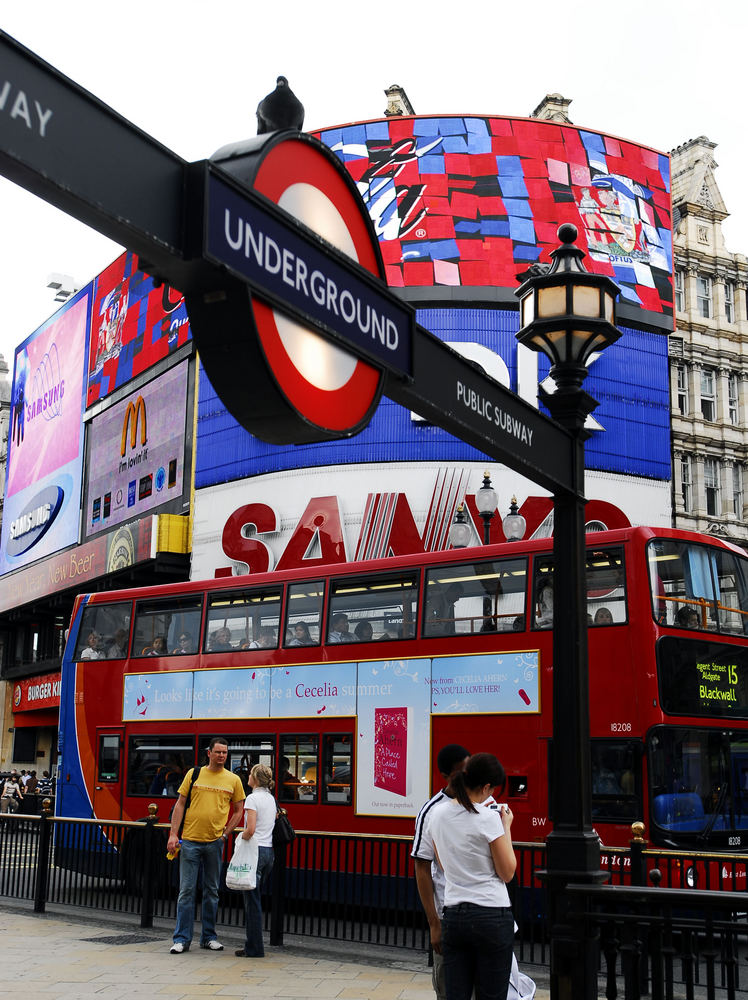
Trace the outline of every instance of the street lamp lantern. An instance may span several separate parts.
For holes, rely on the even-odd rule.
[[[483,522],[484,532],[484,536],[483,540],[484,544],[490,544],[490,523],[498,507],[498,499],[497,494],[492,486],[488,471],[484,472],[483,483],[476,493],[476,506]]]
[[[578,235],[575,225],[565,224],[557,229],[562,245],[551,253],[553,264],[546,270],[539,264],[530,269],[516,293],[520,300],[519,343],[549,357],[555,392],[539,391],[539,397],[556,421],[569,432],[570,486],[554,493],[553,573],[554,599],[553,640],[553,752],[549,759],[550,809],[553,828],[546,841],[546,877],[549,890],[551,934],[551,1000],[570,997],[580,1000],[597,999],[598,942],[586,927],[567,888],[569,883],[593,884],[607,878],[600,868],[600,842],[592,826],[585,544],[584,441],[588,435],[584,422],[598,402],[582,389],[590,355],[614,343],[621,336],[614,324],[617,287],[609,277],[588,272],[583,265],[584,252],[574,245]]]
[[[506,541],[508,542],[519,541],[523,539],[526,528],[526,520],[519,512],[516,496],[513,496],[511,501],[509,514],[504,517],[502,525]]]
[[[516,293],[520,300],[520,330],[516,337],[522,345],[546,355],[552,363],[551,375],[559,388],[580,386],[587,373],[585,365],[590,355],[607,347],[621,336],[615,325],[615,299],[619,288],[609,277],[588,272],[583,264],[584,252],[574,245],[578,235],[577,227],[569,223],[559,227],[557,235],[563,244],[551,253],[553,263],[545,273],[532,275],[523,281]]]
[[[458,548],[467,547],[469,543],[471,534],[469,525],[465,516],[463,504],[460,504],[455,513],[455,518],[449,530],[449,542],[453,548]]]

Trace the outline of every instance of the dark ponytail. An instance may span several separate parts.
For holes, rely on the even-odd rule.
[[[468,793],[489,784],[503,792],[506,782],[506,776],[502,765],[493,754],[485,753],[479,753],[470,757],[465,769],[454,774],[451,780],[452,789],[458,802],[469,812],[478,812]]]

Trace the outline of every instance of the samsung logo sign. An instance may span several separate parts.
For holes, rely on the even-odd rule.
[[[26,552],[41,540],[52,525],[60,511],[64,497],[64,490],[58,486],[49,486],[37,494],[22,513],[10,523],[9,538],[6,550],[8,556],[17,556]]]

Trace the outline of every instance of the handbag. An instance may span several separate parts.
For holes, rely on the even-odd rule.
[[[255,890],[259,850],[258,845],[254,836],[246,840],[240,834],[236,841],[234,851],[226,872],[226,888],[240,891]]]
[[[280,806],[277,811],[272,838],[274,846],[284,846],[289,844],[294,840],[296,835],[292,825],[288,817],[287,811]]]

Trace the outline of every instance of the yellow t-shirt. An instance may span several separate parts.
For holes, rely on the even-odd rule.
[[[225,769],[213,773],[204,765],[193,785],[190,804],[186,810],[182,835],[184,839],[202,842],[214,841],[221,837],[227,822],[231,804],[245,801],[245,793],[240,777]],[[188,796],[193,770],[188,770],[178,790],[180,795]]]

